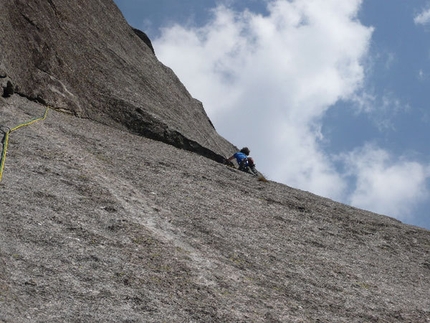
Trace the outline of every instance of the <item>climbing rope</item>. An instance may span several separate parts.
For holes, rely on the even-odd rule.
[[[37,117],[30,120],[24,123],[18,125],[13,128],[5,127],[7,126],[1,126],[0,124],[0,130],[4,135],[2,142],[2,152],[0,162],[0,182],[1,182],[5,165],[6,156],[7,152],[8,144],[10,133],[19,129],[22,127],[30,125],[35,122],[43,120],[46,118],[48,113],[49,107],[47,107],[42,117]]]

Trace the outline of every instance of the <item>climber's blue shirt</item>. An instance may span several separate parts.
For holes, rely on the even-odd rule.
[[[243,159],[247,158],[247,155],[239,151],[240,152],[236,152],[233,156],[235,157],[238,164],[239,165],[240,165]]]

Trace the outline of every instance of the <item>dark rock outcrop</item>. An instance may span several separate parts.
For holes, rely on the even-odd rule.
[[[154,55],[155,55],[155,51],[152,44],[151,40],[149,38],[145,33],[138,29],[134,28],[133,29],[133,30],[138,37],[150,48]]]
[[[4,95],[0,97],[0,134],[43,114],[47,105],[53,106],[46,119],[11,132],[0,193],[0,323],[59,322],[200,322],[204,323],[297,322],[403,322],[426,323],[430,317],[430,231],[406,225],[394,219],[354,208],[273,182],[260,182],[250,175],[214,162],[235,148],[216,133],[199,102],[192,98],[171,70],[158,62],[150,47],[128,26],[111,0],[0,0],[0,80]]]
[[[143,32],[135,30],[129,26],[112,0],[71,1],[63,0],[0,0],[0,61],[11,82],[15,85],[15,92],[30,99],[45,103],[59,110],[106,124],[129,129],[134,132],[186,149],[190,149],[214,159],[218,160],[234,151],[235,147],[217,134],[199,101],[193,98],[172,71],[157,60],[150,41]]]
[[[5,87],[3,87],[3,95],[1,95],[5,98],[7,98],[14,94],[14,88],[11,82],[9,81],[8,80]]]

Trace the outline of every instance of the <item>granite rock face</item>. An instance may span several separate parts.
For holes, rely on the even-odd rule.
[[[65,322],[155,322],[249,323],[306,322],[403,322],[426,323],[430,322],[430,231],[404,224],[394,219],[355,208],[271,181],[266,182],[217,162],[236,148],[216,133],[199,102],[193,99],[170,69],[158,62],[146,36],[128,26],[111,0],[0,0],[0,137],[4,167],[0,184],[0,323]],[[17,128],[47,112],[46,119]],[[5,134],[10,128],[8,147],[5,151]]]
[[[134,29],[129,26],[112,0],[71,1],[65,0],[0,0],[0,48],[1,76],[13,85],[14,92],[20,95],[62,111],[66,111],[80,117],[87,118],[106,124],[128,129],[136,133],[183,148],[194,151],[218,161],[235,150],[234,146],[218,135],[199,101],[193,98],[173,72],[156,58],[150,41],[143,32]],[[11,92],[9,87],[5,94]]]
[[[91,121],[50,110],[46,119],[11,133],[6,165],[0,189],[0,322],[15,323],[52,322],[203,322],[225,323],[296,322],[391,322],[427,323],[430,317],[430,231],[406,225],[394,219],[364,211],[273,182],[261,182],[249,175],[188,151]],[[45,113],[43,106],[15,95],[6,99],[0,97],[0,116],[9,128]]]

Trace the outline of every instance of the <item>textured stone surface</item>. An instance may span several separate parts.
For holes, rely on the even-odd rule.
[[[11,133],[4,175],[0,187],[0,322],[247,322],[430,322],[430,231],[403,224],[393,219],[354,208],[273,182],[263,183],[250,176],[193,153],[90,121],[51,111],[46,119]],[[11,127],[43,114],[45,108],[15,95],[7,99],[0,98],[0,115],[3,123]]]
[[[75,115],[118,127],[127,128],[134,132],[184,148],[196,151],[213,159],[218,159],[235,151],[235,147],[217,134],[206,114],[201,103],[192,97],[172,71],[158,61],[143,34],[133,30],[127,23],[112,0],[30,0],[0,0],[0,52],[1,71],[6,74],[13,85],[16,93],[63,111],[67,111]]]
[[[53,322],[247,322],[430,322],[430,231],[406,225],[391,218],[357,209],[274,182],[264,182],[214,161],[234,151],[234,147],[215,132],[200,103],[193,99],[170,69],[159,62],[143,36],[132,31],[111,0],[0,0],[0,80],[3,91],[0,97],[0,123],[2,132],[44,114],[46,104],[53,106],[46,119],[11,132],[0,194],[0,322],[14,323]]]

